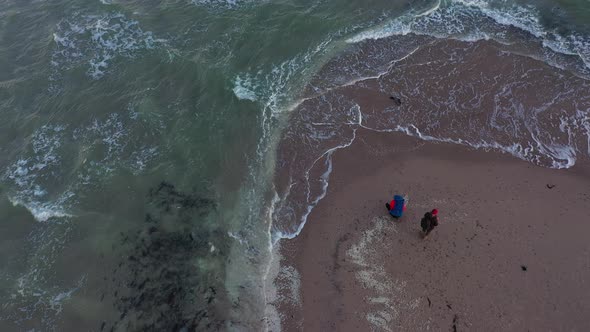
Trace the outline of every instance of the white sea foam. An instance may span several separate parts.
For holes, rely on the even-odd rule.
[[[148,147],[143,147],[139,150],[132,153],[131,160],[132,172],[137,175],[143,172],[147,167],[150,161],[154,159],[158,154],[158,147],[152,147],[146,146]]]
[[[74,293],[80,289],[85,282],[87,276],[82,276],[78,282],[76,286],[64,291],[57,294],[49,299],[49,305],[52,310],[58,314],[62,312],[63,308],[63,304],[71,298]]]
[[[27,157],[24,156],[15,161],[4,173],[3,178],[13,183],[16,187],[13,193],[9,193],[9,198],[13,204],[25,207],[29,210],[36,220],[45,221],[53,217],[64,217],[69,215],[64,210],[52,203],[45,200],[49,190],[46,185],[47,181],[51,180],[52,174],[51,173],[58,169],[61,164],[61,158],[60,149],[62,145],[65,134],[66,126],[52,125],[45,125],[38,130],[32,135],[31,142],[31,155]],[[69,194],[59,198],[63,202],[70,198]]]
[[[136,127],[132,125],[133,117],[126,118],[116,113],[112,113],[102,119],[94,118],[87,123],[76,128],[63,125],[44,125],[32,134],[29,147],[5,171],[1,178],[12,185],[7,194],[12,204],[24,207],[39,221],[43,222],[53,219],[72,217],[74,214],[70,211],[78,193],[103,182],[117,169],[126,168],[136,174],[142,173],[159,154],[158,148],[147,144],[144,140],[150,133],[142,126]],[[74,142],[80,147],[80,156],[72,155],[67,146]],[[64,169],[65,165],[71,165],[73,159],[82,159],[74,171]],[[65,187],[60,186],[66,174],[69,178]]]
[[[333,40],[333,36],[329,36],[324,40],[305,52],[301,53],[294,57],[278,64],[273,65],[269,68],[260,68],[251,72],[247,72],[237,75],[234,81],[234,92],[238,98],[243,99],[258,100],[262,103],[265,110],[269,111],[269,116],[274,117],[286,111],[293,109],[292,105],[296,102],[296,93],[304,82],[306,82],[321,63],[321,59],[330,52],[330,45]]]
[[[322,59],[327,60],[326,56],[331,50],[330,46],[334,37],[330,35],[314,47],[288,60],[271,66],[271,68],[260,68],[252,72],[241,73],[235,77],[233,91],[237,98],[255,101],[262,105],[261,127],[263,132],[257,146],[257,155],[259,165],[270,159],[268,153],[272,153],[276,141],[274,136],[278,134],[282,116],[295,108],[302,100],[296,99],[297,93],[302,85],[304,85],[321,63]]]
[[[430,8],[422,12],[415,14],[416,17],[427,16],[431,14],[440,8],[442,0],[437,0],[435,4]]]
[[[73,137],[75,140],[79,140],[88,144],[100,142],[106,149],[106,153],[104,156],[103,160],[111,160],[114,156],[119,155],[128,143],[127,138],[129,135],[129,131],[125,128],[122,118],[116,113],[111,113],[105,120],[93,119],[91,125],[75,129],[73,133]]]
[[[237,5],[241,2],[245,2],[246,1],[234,0],[191,0],[191,3],[198,5],[217,5],[228,6],[232,7]]]
[[[502,1],[502,8],[498,8],[497,6],[492,6],[489,2],[480,0],[452,0],[452,3],[459,4],[469,7],[475,8],[479,10],[489,17],[494,19],[499,24],[507,26],[513,26],[525,31],[529,32],[537,37],[542,37],[547,35],[547,33],[542,25],[539,21],[539,14],[535,7],[528,5],[517,5],[512,2]]]
[[[383,24],[361,32],[347,39],[347,43],[356,43],[371,39],[380,39],[396,35],[405,35],[411,33],[422,35],[427,35],[439,38],[454,38],[469,41],[485,39],[495,39],[501,42],[505,42],[506,28],[511,26],[527,32],[541,40],[544,46],[556,52],[568,55],[577,55],[590,69],[590,38],[582,34],[572,33],[565,35],[549,30],[540,23],[540,13],[533,6],[520,5],[507,1],[503,1],[500,6],[496,3],[479,0],[451,0],[444,5],[436,4],[432,8],[420,13],[410,12],[395,18]],[[493,20],[497,26],[492,26],[485,23],[485,18]]]
[[[385,129],[378,129],[362,126],[366,129],[381,132],[400,132],[410,136],[418,138],[425,141],[431,141],[468,146],[476,149],[501,151],[523,160],[531,162],[538,162],[539,155],[545,155],[551,157],[551,167],[556,169],[571,168],[575,163],[577,158],[576,153],[572,146],[568,145],[551,144],[543,143],[535,137],[532,137],[536,145],[523,146],[519,143],[515,143],[504,145],[494,141],[490,142],[480,140],[475,142],[467,139],[456,139],[445,137],[437,137],[422,133],[416,126],[412,125],[402,126],[398,125],[393,128]]]
[[[238,99],[245,100],[256,101],[258,98],[254,91],[258,88],[249,76],[243,80],[239,75],[235,78],[233,92]]]
[[[227,232],[227,233],[229,237],[233,238],[235,240],[242,245],[247,244],[247,241],[241,236],[230,231]]]
[[[587,140],[587,150],[589,157],[590,155],[590,109],[583,111],[578,109],[577,111],[576,109],[576,118],[575,125],[582,129],[585,133]]]
[[[73,217],[70,213],[64,211],[62,206],[58,204],[49,202],[40,202],[32,200],[29,200],[25,197],[18,198],[9,196],[8,198],[11,203],[15,206],[21,206],[27,209],[33,216],[36,220],[41,222],[45,222],[52,218],[60,218]]]
[[[116,58],[121,57],[129,58],[137,55],[142,51],[154,49],[167,41],[155,38],[152,32],[143,30],[137,21],[126,18],[123,14],[105,14],[103,15],[77,15],[69,19],[64,20],[59,23],[53,36],[55,46],[51,63],[55,70],[69,69],[84,64],[88,66],[88,75],[95,79],[99,79],[106,73],[109,66]]]

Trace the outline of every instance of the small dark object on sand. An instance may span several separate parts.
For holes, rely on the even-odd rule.
[[[525,265],[521,265],[522,272],[523,271],[527,271],[527,267]]]
[[[431,299],[430,301],[429,297],[427,297],[428,303],[429,308],[431,305]]]
[[[453,320],[453,324],[452,326],[453,332],[457,332],[457,325],[458,317],[455,313]]]
[[[390,99],[394,101],[399,107],[401,104],[402,103],[400,98],[394,96],[390,96]]]
[[[549,189],[552,189],[556,186],[552,184],[548,184],[545,186]]]

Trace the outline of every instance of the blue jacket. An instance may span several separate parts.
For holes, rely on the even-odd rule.
[[[396,217],[400,217],[402,216],[405,209],[405,198],[399,195],[395,195],[393,199],[390,203],[390,208],[391,208],[389,212],[392,216]]]

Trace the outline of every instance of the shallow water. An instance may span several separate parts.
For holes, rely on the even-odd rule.
[[[12,1],[0,4],[0,140],[1,300],[0,327],[4,330],[100,330],[259,329],[264,326],[265,284],[272,241],[295,235],[328,185],[331,151],[346,146],[354,136],[355,125],[371,126],[374,130],[400,130],[417,136],[505,150],[536,139],[542,143],[511,152],[519,157],[548,167],[570,167],[588,151],[589,107],[583,96],[590,68],[590,7],[586,1],[372,1],[361,3],[346,1],[258,1],[254,0],[160,1]],[[435,61],[439,55],[421,53],[425,45],[446,39],[460,40],[465,50],[476,40],[495,40],[503,51],[539,62],[550,77],[569,77],[567,82],[555,85],[535,107],[554,105],[559,95],[564,116],[540,118],[548,132],[531,131],[526,122],[508,124],[505,112],[499,114],[486,136],[466,134],[463,127],[450,125],[439,130],[420,111],[433,105],[416,104],[401,118],[393,116],[385,127],[371,124],[352,95],[331,99],[340,86],[395,73],[402,78],[413,63]],[[281,186],[273,187],[276,166],[294,171],[309,184],[288,197]],[[313,151],[290,166],[275,149],[285,144],[285,137],[295,139],[295,150],[302,139],[314,146]],[[440,107],[449,95],[447,87],[432,95],[439,110],[435,119],[443,124],[459,114]],[[453,72],[452,51],[441,56],[448,65],[414,73],[439,78]],[[417,79],[388,81],[407,97],[422,88]],[[330,106],[314,107],[301,118],[302,110],[320,100]],[[524,104],[523,117],[538,117]],[[520,105],[505,105],[507,111],[519,109]]]

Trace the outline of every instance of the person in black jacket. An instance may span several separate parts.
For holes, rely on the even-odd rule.
[[[433,209],[432,211],[425,213],[425,214],[421,221],[421,225],[423,233],[423,238],[426,238],[433,229],[437,226],[438,226],[438,211],[437,209]]]

